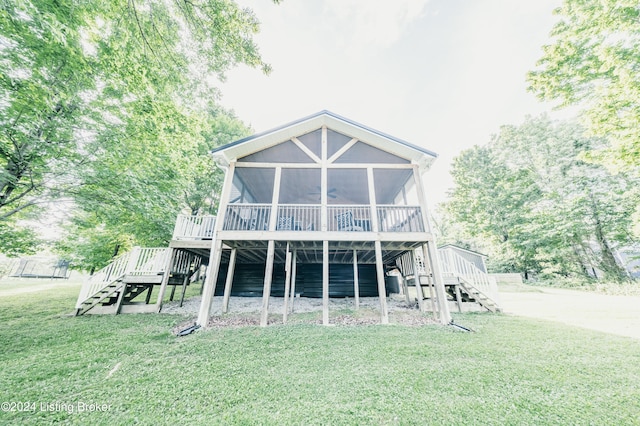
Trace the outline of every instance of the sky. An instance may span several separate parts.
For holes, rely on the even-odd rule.
[[[534,68],[542,53],[542,45],[550,43],[549,34],[556,18],[551,12],[561,4],[562,0],[285,0],[277,6],[271,0],[238,0],[239,5],[252,9],[261,23],[261,31],[255,38],[263,58],[274,69],[267,77],[258,70],[243,66],[231,70],[221,87],[221,104],[231,109],[257,133],[326,109],[360,123],[436,152],[440,155],[424,179],[430,205],[444,201],[453,182],[449,173],[453,158],[463,150],[486,143],[504,125],[522,123],[527,115],[536,115],[547,112],[554,117],[563,118],[563,112],[553,112],[552,105],[543,103],[527,90],[526,73]]]

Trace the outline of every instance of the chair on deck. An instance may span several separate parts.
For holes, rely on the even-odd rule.
[[[295,222],[294,221],[294,217],[290,216],[280,216],[279,218],[278,216],[278,221],[276,227],[277,230],[293,230]]]
[[[363,231],[363,228],[359,226],[356,226],[352,210],[349,210],[341,214],[335,216],[337,224],[338,231]]]

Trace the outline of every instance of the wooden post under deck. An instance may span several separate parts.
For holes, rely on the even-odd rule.
[[[184,278],[183,281],[182,290],[181,294],[180,305],[178,306],[182,307],[183,305],[185,295],[187,287],[187,284],[190,278],[190,275],[187,273]]]
[[[459,287],[460,286],[456,283],[454,286],[454,287],[456,298],[458,309],[459,312],[463,312],[462,305],[462,300],[461,293]]]
[[[385,283],[384,271],[384,267],[382,257],[381,243],[378,239],[375,243],[375,247],[376,265],[378,286],[378,290],[380,302],[381,310],[381,324],[388,324],[389,320],[387,307]]]
[[[158,295],[157,302],[157,312],[159,313],[162,308],[162,304],[170,276],[171,270],[177,251],[177,249],[169,248],[170,251],[167,262],[164,269],[164,273]]]
[[[228,313],[228,308],[233,279],[234,275],[236,259],[237,252],[237,248],[232,248],[230,256],[229,264],[226,278],[224,291],[222,309],[222,313]]]
[[[296,286],[297,264],[297,250],[295,249],[294,248],[293,252],[291,280],[292,285],[291,286],[291,301],[290,312],[293,313],[294,311],[295,294]]]
[[[268,310],[272,279],[274,258],[275,250],[275,240],[269,240],[268,245],[265,269],[264,283],[263,290],[263,298],[261,318],[260,322],[260,326],[265,327],[268,323]]]
[[[434,293],[434,288],[435,282],[432,268],[429,262],[426,261],[427,258],[423,250],[423,258],[425,259],[424,263],[425,269],[426,274],[429,281],[429,296],[431,311],[436,321],[438,318],[438,308],[436,302],[436,296]],[[428,270],[425,268],[429,268]]]
[[[285,288],[284,295],[283,318],[283,324],[287,324],[288,305],[291,280],[291,262],[292,258],[291,253],[289,250],[289,243],[287,243],[286,251],[285,264]]]
[[[223,240],[216,239],[212,247],[210,255],[208,271],[203,287],[204,287],[197,323],[201,326],[206,328],[209,320],[211,310],[211,306],[219,271],[222,249]]]
[[[418,267],[418,263],[414,248],[411,251],[411,257],[413,265],[414,280],[414,284],[416,291],[416,296],[418,304],[419,309],[422,313],[425,311],[424,304],[424,298],[422,286],[420,279]]]
[[[402,282],[403,290],[405,298],[405,301],[407,305],[408,307],[411,303],[408,290],[408,284],[407,280],[403,274],[402,277]]]
[[[445,325],[451,323],[451,316],[449,311],[445,288],[444,287],[444,282],[440,270],[435,245],[433,241],[430,241],[422,246],[424,258],[429,260],[431,267],[436,294],[438,301],[438,305],[440,320],[441,324]]]
[[[353,248],[353,264],[354,286],[355,309],[358,310],[359,308],[359,284],[358,265],[357,250]]]
[[[323,302],[323,325],[329,325],[329,243],[326,239],[323,243],[323,259],[322,278],[322,282],[323,290],[322,288]]]

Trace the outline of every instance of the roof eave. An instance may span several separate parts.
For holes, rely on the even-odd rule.
[[[267,131],[256,134],[214,149],[211,152],[217,164],[224,166],[235,160],[251,153],[264,149],[305,133],[315,130],[325,125],[330,128],[379,147],[404,158],[409,158],[423,170],[428,170],[438,155],[434,152],[405,141],[325,110]],[[396,142],[391,145],[387,142]],[[250,145],[251,149],[247,149]]]

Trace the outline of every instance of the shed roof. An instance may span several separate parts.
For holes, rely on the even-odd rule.
[[[452,248],[458,250],[466,252],[475,255],[485,258],[489,257],[488,256],[484,254],[468,249],[458,246],[454,244],[444,244],[446,245],[439,246],[438,249]]]
[[[371,128],[329,111],[324,110],[319,112],[272,129],[244,138],[214,149],[211,151],[218,164],[225,165],[234,160],[304,134],[318,129],[324,126],[336,131],[350,136],[381,149],[404,158],[410,159],[421,166],[421,168],[428,169],[437,156],[435,152],[413,144],[380,131]]]

